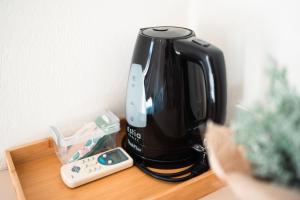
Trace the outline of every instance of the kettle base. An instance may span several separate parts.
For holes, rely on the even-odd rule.
[[[122,140],[122,146],[126,151],[132,157],[135,162],[142,163],[147,166],[150,167],[161,169],[171,169],[189,166],[190,165],[194,163],[196,158],[194,154],[192,154],[189,156],[184,158],[176,159],[165,161],[148,158],[145,157],[137,154],[130,148],[127,142],[127,138],[125,135]]]
[[[136,154],[128,147],[126,140],[126,135],[122,140],[122,146],[126,151],[133,159],[136,166],[142,171],[148,175],[160,180],[171,182],[180,182],[188,180],[205,172],[209,169],[208,163],[207,159],[203,160],[200,163],[197,155],[193,155],[183,159],[178,160],[166,161],[157,160],[151,159],[146,158]],[[177,169],[185,167],[186,168],[174,173],[167,173],[157,172],[148,168],[165,169]]]

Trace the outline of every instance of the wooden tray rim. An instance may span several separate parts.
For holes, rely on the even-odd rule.
[[[12,183],[15,189],[17,197],[18,200],[26,200],[22,186],[16,169],[15,167],[14,158],[13,158],[15,153],[17,156],[19,151],[20,152],[23,150],[27,150],[27,148],[33,148],[36,146],[41,145],[45,145],[46,142],[47,144],[49,149],[51,149],[53,155],[53,142],[51,138],[49,137],[50,138],[46,138],[38,140],[25,144],[17,146],[10,148],[5,151],[5,155],[9,173],[12,181]],[[167,199],[169,195],[170,197],[175,195],[172,195],[175,191],[182,190],[187,187],[194,184],[194,183],[209,177],[211,176],[215,176],[215,174],[210,170],[201,175],[187,181],[181,183],[165,191],[155,195],[151,196],[151,199]],[[34,155],[31,157],[24,159],[24,158],[17,164],[21,164],[28,161],[40,158],[40,157],[50,155],[50,153],[46,151],[46,152],[39,155]],[[224,184],[222,181],[218,180],[220,186],[217,186],[213,191],[220,188],[224,186]],[[210,194],[208,193],[203,196]]]

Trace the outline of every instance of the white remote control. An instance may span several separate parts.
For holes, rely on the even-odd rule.
[[[80,160],[67,164],[63,165],[60,172],[63,180],[66,185],[71,188],[77,187],[84,184],[106,176],[130,167],[133,165],[133,159],[121,148],[119,147],[81,160]]]

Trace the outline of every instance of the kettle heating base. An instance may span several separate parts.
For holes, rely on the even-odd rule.
[[[125,137],[124,137],[122,142],[122,146],[130,155],[136,162],[143,163],[143,164],[148,166],[149,167],[161,169],[169,169],[185,167],[190,165],[194,163],[195,157],[196,156],[192,155],[186,158],[182,159],[175,160],[169,161],[165,161],[152,159],[141,156],[137,154],[130,148],[128,148],[127,138]]]
[[[193,155],[184,159],[169,161],[154,160],[140,156],[133,152],[128,146],[127,142],[127,137],[125,136],[122,141],[122,146],[126,151],[133,159],[136,166],[142,171],[148,175],[160,180],[171,182],[181,182],[192,178],[206,172],[209,168],[208,164],[207,159],[204,160],[198,159],[203,156],[197,155]],[[172,169],[176,170],[177,169],[182,171],[173,172],[171,173],[167,172],[165,173],[161,172],[158,172],[152,169]]]

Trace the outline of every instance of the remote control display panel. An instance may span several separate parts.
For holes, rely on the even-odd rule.
[[[111,165],[115,164],[128,160],[128,158],[122,151],[118,149],[114,149],[114,150],[108,152],[100,155],[98,158],[98,162],[103,165]]]

